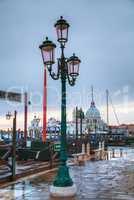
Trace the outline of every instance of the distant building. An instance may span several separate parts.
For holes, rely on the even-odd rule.
[[[60,134],[61,130],[61,123],[58,119],[57,121],[54,117],[52,117],[48,119],[47,126],[47,139],[49,139],[58,138]],[[29,126],[28,131],[28,136],[33,139],[38,140],[42,140],[42,126],[40,126],[40,121],[41,121],[39,117],[34,116],[33,120],[31,122],[31,126]],[[67,132],[66,130],[67,135],[74,135],[74,123],[72,122],[67,122]]]
[[[107,133],[108,129],[107,125],[103,120],[101,117],[100,112],[97,108],[95,104],[93,91],[93,87],[92,89],[92,98],[90,106],[86,112],[84,116],[84,119],[82,121],[82,133],[84,134],[88,132],[93,133],[98,133],[96,134],[103,133]],[[74,109],[73,112],[73,119],[74,129],[74,133],[76,133],[76,109]],[[80,119],[78,116],[78,134],[80,134]]]
[[[98,132],[107,130],[107,124],[102,120],[99,110],[97,109],[94,101],[93,88],[92,89],[92,98],[90,107],[87,111],[85,116],[86,128],[90,130],[92,132]]]
[[[60,121],[56,120],[54,117],[50,117],[52,118],[48,119],[47,128],[47,132],[48,134],[51,133],[49,134],[54,133],[59,133],[60,131]]]
[[[120,141],[125,141],[128,136],[128,131],[126,127],[124,126],[119,125],[115,126],[116,125],[110,125],[109,128],[109,141],[119,142]]]
[[[122,124],[118,127],[122,128],[127,129],[128,133],[128,135],[134,137],[134,124]]]
[[[41,134],[40,134],[42,131],[42,127],[40,127],[39,123],[40,125],[40,118],[38,117],[36,117],[36,114],[31,122],[31,125],[28,129],[29,134],[27,135],[31,138],[33,138],[39,140],[41,138]]]

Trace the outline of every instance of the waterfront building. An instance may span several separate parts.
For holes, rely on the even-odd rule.
[[[58,119],[57,121],[54,117],[52,117],[48,119],[47,126],[47,139],[58,139],[60,134],[60,129],[61,123]],[[40,122],[41,122],[40,118],[35,115],[32,121],[31,120],[31,125],[28,130],[29,133],[28,136],[33,139],[38,140],[40,139],[41,141],[42,135],[42,126],[40,126]],[[71,136],[71,138],[74,134],[74,125],[72,121],[68,121],[67,124],[67,136]]]
[[[89,131],[87,132],[94,133],[92,132],[96,133],[100,133],[108,130],[107,125],[102,118],[100,112],[96,106],[94,99],[93,86],[91,89],[92,93],[91,94],[91,102],[90,106],[86,112],[85,117],[85,119],[86,129]]]
[[[91,132],[95,132],[96,133],[102,131],[106,131],[107,129],[107,125],[103,120],[101,117],[100,112],[97,108],[93,99],[92,99],[90,107],[87,111],[85,115],[86,129],[87,129]]]
[[[126,129],[128,132],[128,136],[130,137],[134,137],[134,124],[121,124],[119,127],[123,129]]]
[[[32,139],[40,140],[39,139],[41,138],[42,126],[41,128],[40,123],[41,119],[35,115],[32,121],[31,120],[31,125],[28,129],[28,134],[29,132],[28,136]]]

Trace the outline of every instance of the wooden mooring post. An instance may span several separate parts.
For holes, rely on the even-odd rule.
[[[16,178],[16,119],[17,113],[15,110],[14,114],[13,123],[13,129],[12,144],[12,169],[11,167],[12,171],[12,177],[11,178],[13,182]]]

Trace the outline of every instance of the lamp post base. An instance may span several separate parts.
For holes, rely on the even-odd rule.
[[[76,195],[77,191],[76,185],[74,183],[72,186],[62,187],[57,187],[52,185],[51,187],[50,185],[50,195],[54,197],[72,197]]]

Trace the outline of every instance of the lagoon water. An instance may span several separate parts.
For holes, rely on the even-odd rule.
[[[120,154],[120,148],[116,148],[115,154],[115,158],[110,158],[110,154],[112,157],[112,148],[109,149],[109,160],[99,161],[93,161],[95,162],[88,161],[85,166],[76,166],[70,167],[70,172],[76,185],[78,189],[78,193],[77,197],[70,199],[73,200],[134,200],[134,149],[125,147],[126,148],[122,148],[123,152],[124,153]],[[51,184],[53,177],[53,173],[48,175],[42,175],[35,178],[31,178],[27,180],[18,182],[17,184],[10,186],[6,188],[0,189],[0,200],[15,200],[13,199],[20,200],[54,200],[49,195],[49,185]],[[66,200],[70,200],[67,197]]]

